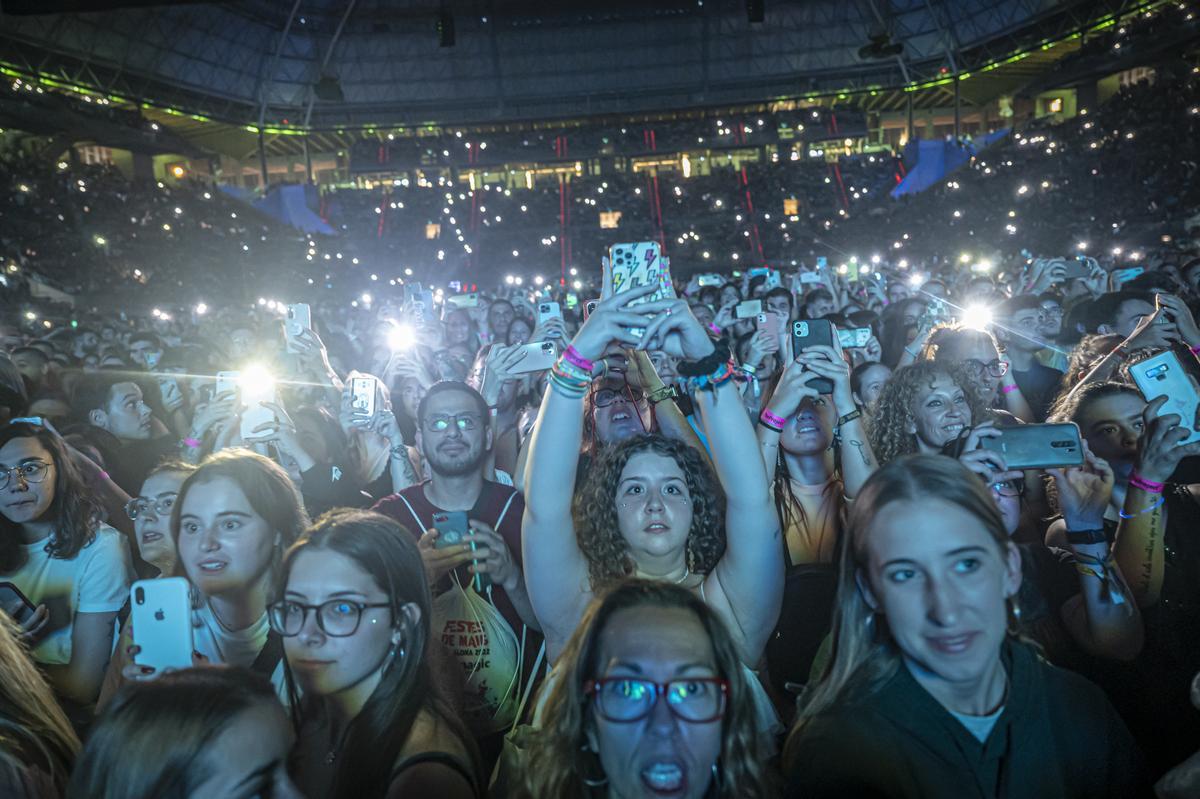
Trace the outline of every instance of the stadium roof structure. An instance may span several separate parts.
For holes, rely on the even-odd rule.
[[[234,0],[222,3],[177,2],[153,6],[145,0],[82,3],[78,0],[0,0],[0,74],[42,81],[125,107],[138,107],[202,146],[225,150],[218,138],[269,134],[273,152],[296,151],[288,137],[310,133],[325,144],[341,145],[347,132],[404,125],[486,124],[790,101],[852,103],[868,109],[903,109],[911,96],[922,105],[944,104],[958,87],[965,106],[986,102],[1022,84],[1073,48],[1081,36],[1163,1],[1131,0],[558,0]],[[106,7],[92,12],[39,13],[49,8]]]

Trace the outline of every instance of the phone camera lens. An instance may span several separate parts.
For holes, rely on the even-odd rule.
[[[135,591],[135,600],[138,605],[143,605],[145,602],[145,597],[144,588],[138,586]]]

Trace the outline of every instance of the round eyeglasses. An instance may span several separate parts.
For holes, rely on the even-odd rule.
[[[130,521],[135,521],[140,517],[145,515],[148,510],[153,510],[155,517],[162,518],[170,516],[178,494],[162,495],[156,501],[145,497],[135,497],[125,505],[125,511]]]
[[[479,425],[479,417],[475,414],[461,414],[459,415],[438,415],[430,416],[425,419],[424,426],[428,431],[440,433],[446,431],[453,425],[460,431],[466,432],[476,429]]]
[[[41,483],[46,477],[52,464],[41,461],[31,461],[5,469],[0,469],[0,490],[6,489],[11,483],[14,475],[19,482],[29,484]]]
[[[345,599],[334,599],[315,606],[290,600],[281,600],[268,605],[268,620],[271,628],[280,635],[286,637],[293,637],[300,634],[306,622],[309,611],[316,611],[317,627],[326,635],[332,637],[347,637],[353,635],[360,625],[363,612],[370,608],[391,608],[391,603],[366,603]]]
[[[720,678],[690,678],[661,683],[643,679],[626,677],[611,677],[585,682],[584,692],[594,698],[596,708],[601,717],[612,722],[625,723],[638,721],[649,716],[660,698],[664,698],[671,713],[680,720],[691,723],[706,723],[716,721],[724,715],[728,692],[728,681]]]

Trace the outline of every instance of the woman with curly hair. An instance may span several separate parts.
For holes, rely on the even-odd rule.
[[[533,737],[515,795],[528,798],[677,796],[689,799],[763,799],[777,794],[756,734],[752,699],[733,639],[712,608],[690,590],[658,581],[628,580],[593,602],[560,658],[562,676],[546,699],[544,725]]]
[[[779,614],[783,581],[780,528],[757,443],[727,364],[683,300],[644,301],[654,287],[648,286],[604,298],[578,333],[558,366],[533,431],[526,479],[527,493],[522,546],[529,597],[546,638],[547,658],[556,661],[596,593],[625,577],[636,576],[682,585],[706,601],[731,631],[743,665],[756,667]],[[655,435],[635,437],[601,454],[572,502],[583,423],[583,401],[589,381],[581,365],[599,360],[611,344],[661,350],[682,359],[681,374],[696,373],[694,399],[712,454],[712,470],[695,450]],[[770,707],[764,695],[763,726],[771,727]],[[698,377],[718,364],[715,382]],[[646,328],[640,336],[632,328]]]
[[[62,698],[85,708],[96,701],[111,654],[115,616],[127,600],[131,571],[127,540],[119,532],[101,523],[99,508],[92,492],[71,460],[65,442],[54,432],[37,424],[13,423],[0,430],[0,582],[11,582],[37,610],[31,610],[21,602],[0,608],[21,622],[23,640],[32,648],[32,658],[42,666],[51,685]]]
[[[970,377],[962,367],[956,364],[920,361],[896,370],[880,394],[874,412],[869,421],[869,437],[874,452],[882,465],[908,454],[939,454],[946,443],[957,438],[968,428],[985,420],[988,414],[979,396],[973,389]]]
[[[1012,601],[1022,582],[1021,559],[984,484],[963,465],[948,457],[921,455],[896,460],[871,475],[852,508],[840,567],[831,657],[820,679],[807,689],[783,757],[789,783],[785,796],[809,799],[856,796],[902,798],[962,796],[966,785],[978,796],[1141,797],[1148,787],[1131,735],[1101,689],[1074,673],[1050,665],[1015,634]]]
[[[959,364],[963,369],[988,408],[999,408],[1001,413],[1006,412],[1024,422],[1035,422],[1034,413],[1016,381],[1009,358],[1000,354],[996,339],[990,332],[960,326],[938,328],[930,339],[927,352],[933,352],[932,359],[939,364]]]

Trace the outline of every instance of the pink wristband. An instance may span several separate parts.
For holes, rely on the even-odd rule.
[[[572,345],[569,345],[562,355],[571,364],[590,374],[594,368],[594,363],[580,355]]]
[[[781,431],[786,424],[787,420],[773,413],[768,409],[764,409],[760,415],[760,421],[769,427]]]
[[[1006,386],[1002,386],[1000,390],[1004,394],[1010,393],[1019,389],[1018,385],[1014,383],[1014,384]]]
[[[1200,356],[1200,345],[1189,348],[1190,352],[1194,355]]]
[[[1133,487],[1143,490],[1150,493],[1162,493],[1165,487],[1163,483],[1154,482],[1145,478],[1134,472],[1129,476],[1128,484]]]
[[[193,438],[184,438],[183,443],[190,448],[198,448],[203,444],[200,440]]]
[[[714,323],[708,323],[707,327],[709,331],[718,336],[722,335],[722,329]]]

